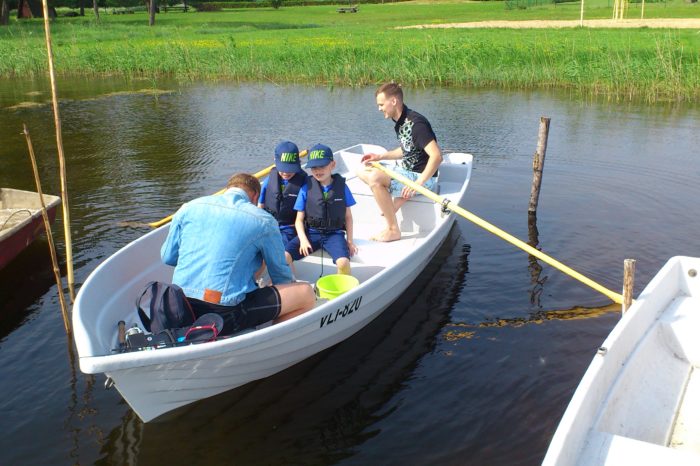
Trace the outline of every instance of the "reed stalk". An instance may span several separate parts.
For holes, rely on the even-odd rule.
[[[34,151],[27,125],[23,124],[23,131],[28,147],[29,155],[31,160],[34,177],[42,209],[41,210],[48,241],[50,253],[52,261],[54,275],[57,286],[60,306],[65,330],[67,335],[71,335],[72,331],[68,314],[68,310],[64,295],[63,288],[54,241],[50,224],[43,197],[43,193]]]

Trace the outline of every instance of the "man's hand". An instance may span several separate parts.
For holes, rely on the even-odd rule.
[[[367,164],[381,160],[381,156],[378,154],[373,153],[364,154],[361,160],[362,163]]]
[[[407,186],[404,186],[401,193],[401,197],[407,199],[409,199],[415,195],[416,193],[414,190]]]

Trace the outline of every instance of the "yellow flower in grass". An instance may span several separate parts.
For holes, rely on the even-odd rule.
[[[190,46],[198,48],[221,48],[224,46],[220,41],[216,40],[206,39],[208,40],[197,40],[190,42]]]

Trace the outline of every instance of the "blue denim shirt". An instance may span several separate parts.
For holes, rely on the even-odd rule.
[[[166,264],[175,266],[173,282],[181,287],[189,298],[203,299],[205,289],[222,292],[220,305],[233,306],[242,301],[247,293],[255,290],[257,286],[254,280],[254,274],[260,267],[264,258],[273,284],[289,283],[293,279],[290,269],[285,260],[283,245],[277,222],[271,214],[253,205],[245,191],[238,188],[231,188],[223,194],[198,198],[183,205],[174,216],[167,238],[161,249],[161,257]]]

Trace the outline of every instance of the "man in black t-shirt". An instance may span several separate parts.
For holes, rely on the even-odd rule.
[[[383,160],[401,160],[393,170],[430,190],[436,189],[438,168],[442,160],[442,154],[431,126],[425,117],[404,105],[402,88],[397,83],[386,83],[378,88],[375,93],[378,109],[384,113],[385,118],[391,118],[395,123],[394,127],[400,146],[382,154],[365,154],[361,161],[368,163]],[[415,191],[395,180],[379,170],[367,167],[359,172],[358,176],[369,185],[387,224],[386,228],[370,239],[386,242],[400,240],[401,234],[396,217],[397,210],[408,200],[415,195]]]

